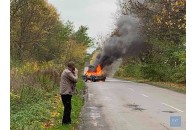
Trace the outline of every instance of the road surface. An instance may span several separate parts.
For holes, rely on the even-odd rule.
[[[81,115],[81,122],[79,126],[79,130],[186,130],[186,95],[169,90],[141,83],[138,83],[127,81],[109,78],[104,82],[87,82],[87,94],[85,104],[82,110]],[[174,127],[170,126],[170,116],[178,116],[178,118],[172,118],[171,123],[176,123],[173,121],[177,121],[178,126]],[[178,121],[180,117],[181,121]]]

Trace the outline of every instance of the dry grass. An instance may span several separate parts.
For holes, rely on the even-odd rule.
[[[186,84],[182,84],[169,82],[156,82],[150,81],[146,79],[138,79],[130,77],[115,77],[118,78],[126,80],[129,80],[134,82],[143,83],[149,84],[154,86],[168,89],[178,92],[183,93],[185,94],[186,92]]]

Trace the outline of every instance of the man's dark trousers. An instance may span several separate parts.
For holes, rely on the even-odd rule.
[[[70,124],[71,122],[71,116],[70,118],[71,114],[71,101],[72,95],[67,94],[65,95],[61,95],[62,100],[64,107],[64,112],[62,121],[62,125],[66,124]]]

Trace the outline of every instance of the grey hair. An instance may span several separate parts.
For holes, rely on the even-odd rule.
[[[67,64],[67,67],[72,68],[70,67],[75,66],[75,63],[73,61],[69,61]]]

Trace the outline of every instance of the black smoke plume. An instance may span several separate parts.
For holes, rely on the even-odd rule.
[[[117,22],[116,27],[116,31],[112,33],[112,34],[104,43],[103,49],[101,53],[96,57],[96,62],[95,60],[94,66],[96,66],[99,64],[104,68],[105,66],[109,66],[115,61],[126,56],[136,56],[147,49],[147,45],[148,44],[144,43],[139,34],[139,20],[129,15],[125,15],[127,16],[121,16]]]

